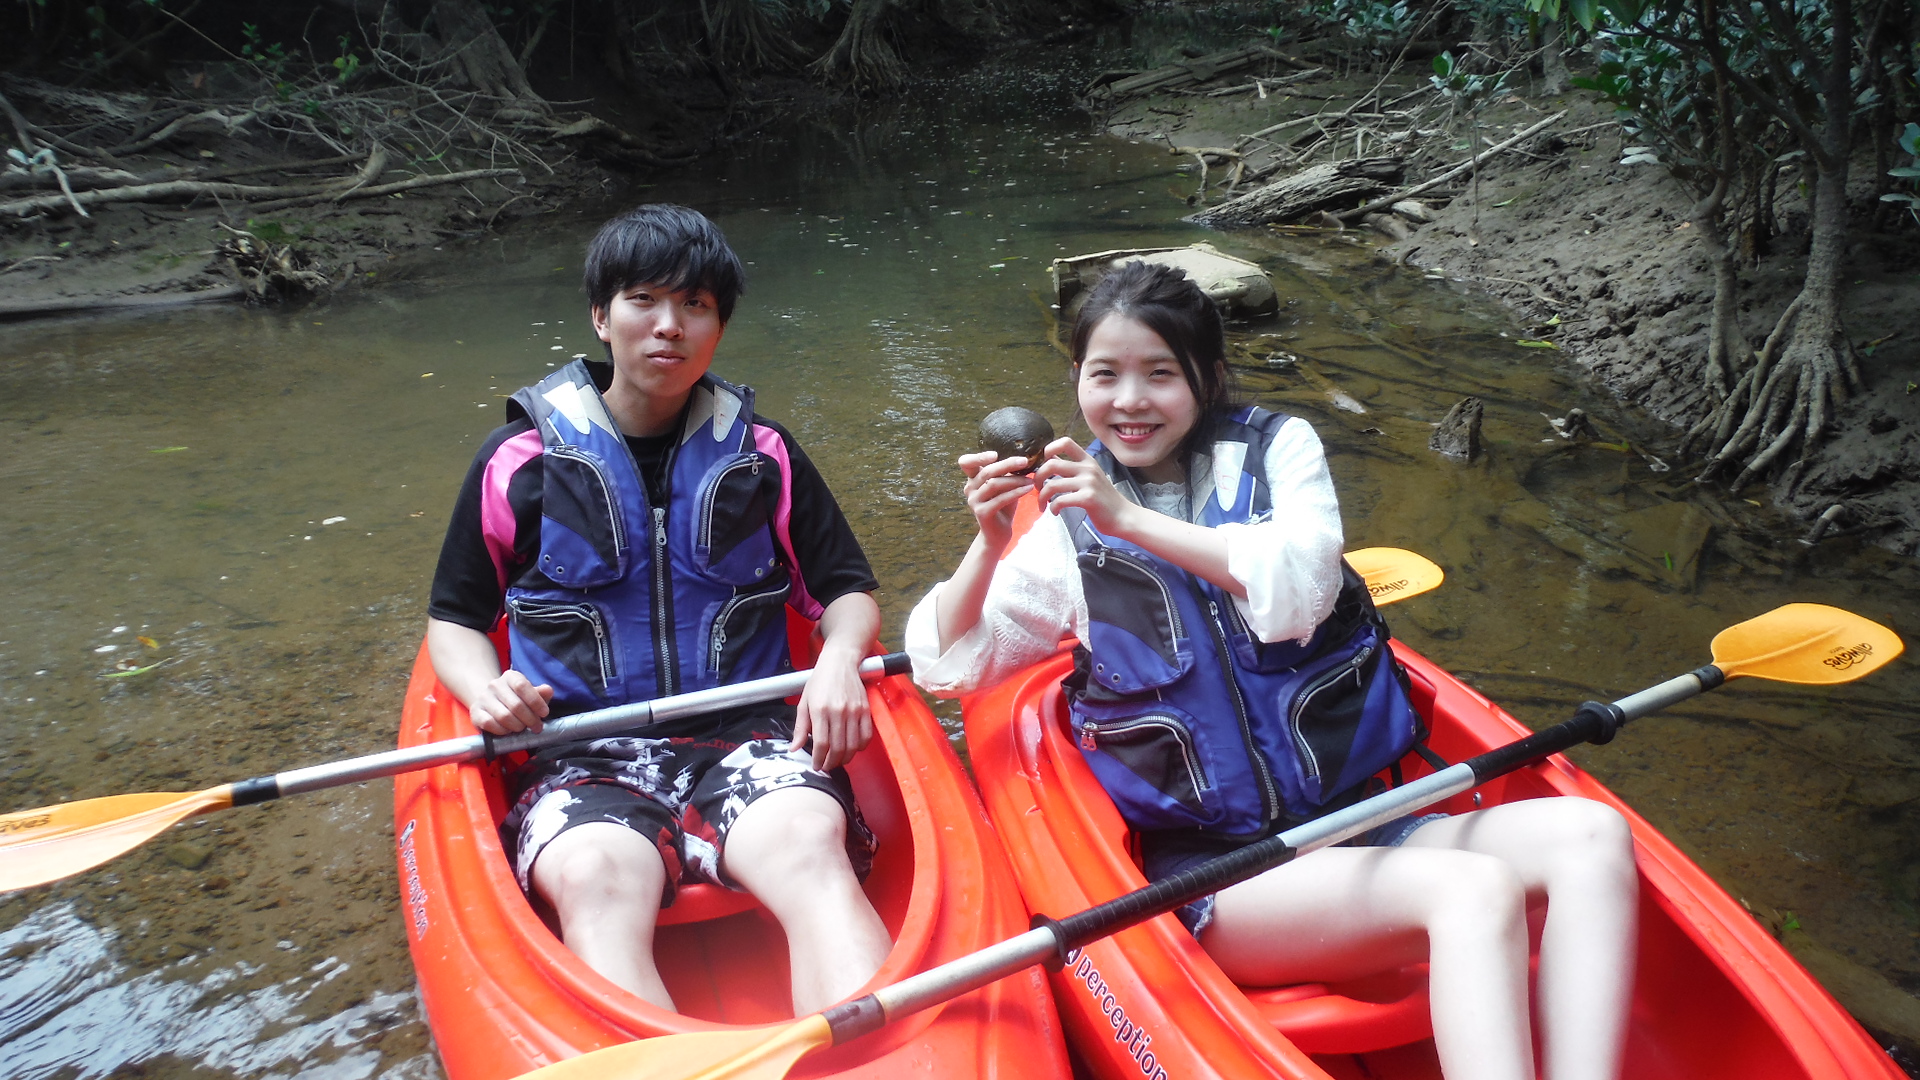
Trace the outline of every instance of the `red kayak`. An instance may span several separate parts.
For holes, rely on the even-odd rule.
[[[766,1025],[792,1020],[785,942],[777,923],[749,897],[710,886],[686,886],[662,917],[655,945],[662,974],[683,1015],[653,1007],[602,979],[564,947],[525,899],[511,875],[496,830],[506,810],[498,766],[467,763],[396,776],[395,821],[405,923],[422,999],[439,1052],[450,1080],[503,1080],[598,1048],[658,1035]],[[903,675],[868,685],[877,738],[848,767],[863,814],[880,842],[866,890],[897,943],[867,991],[1027,930],[1027,919],[1013,877],[947,737]],[[1064,1077],[1070,1075],[1061,1032],[1044,973],[1035,968],[803,1060],[791,1076]],[[412,674],[400,731],[401,747],[473,733],[465,709],[436,679],[423,649]],[[796,626],[795,659],[812,654]]]
[[[1904,1074],[1827,992],[1727,893],[1626,804],[1562,756],[1556,755],[1438,806],[1452,812],[1538,797],[1575,795],[1613,805],[1631,823],[1640,875],[1640,933],[1636,987],[1622,1076],[1642,1080],[1903,1080]],[[1197,1078],[1440,1078],[1432,1041],[1423,965],[1349,984],[1246,988],[1232,983],[1170,914],[1087,946],[1051,978],[1070,1040],[1093,1076],[1118,1080],[1193,1080]],[[1144,879],[1129,851],[1129,832],[1070,737],[1060,680],[1072,667],[1064,653],[962,703],[972,767],[1030,908],[1057,918],[1142,887]],[[1397,640],[1394,649],[1412,678],[1416,705],[1432,727],[1430,747],[1448,761],[1461,761],[1530,733],[1508,714]],[[1401,763],[1409,780],[1433,771],[1416,757]]]

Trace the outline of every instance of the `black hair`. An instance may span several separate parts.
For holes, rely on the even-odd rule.
[[[1236,393],[1225,359],[1225,326],[1216,304],[1179,268],[1132,259],[1109,272],[1093,288],[1079,312],[1070,339],[1070,357],[1076,372],[1084,361],[1091,336],[1098,324],[1111,315],[1134,319],[1157,334],[1177,358],[1190,389],[1199,405],[1197,423],[1179,448],[1183,455],[1208,442],[1215,417],[1234,406]]]
[[[727,322],[745,285],[744,268],[718,227],[709,218],[687,207],[665,203],[641,205],[605,223],[588,246],[583,281],[592,307],[605,310],[621,290],[637,284],[649,284],[678,291],[700,288],[712,294],[721,323]]]

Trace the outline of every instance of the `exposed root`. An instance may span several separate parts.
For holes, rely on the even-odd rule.
[[[1737,464],[1741,468],[1729,486],[1734,492],[1778,467],[1789,450],[1800,446],[1803,456],[1825,432],[1834,408],[1862,384],[1852,347],[1836,317],[1821,314],[1802,293],[1782,315],[1751,368],[1744,372],[1721,404],[1689,432],[1682,450],[1704,441],[1710,456],[1697,481],[1708,482]]]
[[[864,94],[892,88],[904,82],[907,74],[905,66],[888,38],[886,28],[887,14],[897,0],[854,0],[845,25],[839,37],[828,51],[810,66],[810,70],[827,82],[845,86]]]

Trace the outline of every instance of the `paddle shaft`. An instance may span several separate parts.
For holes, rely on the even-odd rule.
[[[563,742],[608,736],[645,725],[791,696],[803,690],[813,671],[807,670],[567,716],[547,722],[540,732],[524,732],[503,736],[476,734],[231,783],[232,805],[238,806],[442,765],[481,760]],[[904,652],[868,658],[859,667],[860,676],[869,681],[908,672],[911,668]]]
[[[1718,667],[1707,665],[1612,703],[1587,702],[1567,721],[1308,822],[1064,919],[1039,918],[1033,930],[911,977],[823,1013],[838,1045],[898,1018],[985,985],[1037,963],[1063,961],[1073,950],[1285,863],[1305,853],[1330,846],[1584,742],[1608,743],[1623,724],[1722,685],[1727,678]]]

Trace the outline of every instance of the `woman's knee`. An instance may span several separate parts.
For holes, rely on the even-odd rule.
[[[1633,875],[1635,865],[1631,827],[1621,813],[1604,803],[1576,797],[1553,800],[1557,836],[1547,849],[1555,854],[1559,873],[1594,874],[1608,876]]]
[[[1442,927],[1483,926],[1495,933],[1509,932],[1525,926],[1527,899],[1523,881],[1513,868],[1500,858],[1469,852],[1453,852],[1448,859],[1445,872],[1437,876],[1427,891],[1429,902],[1429,933]]]

